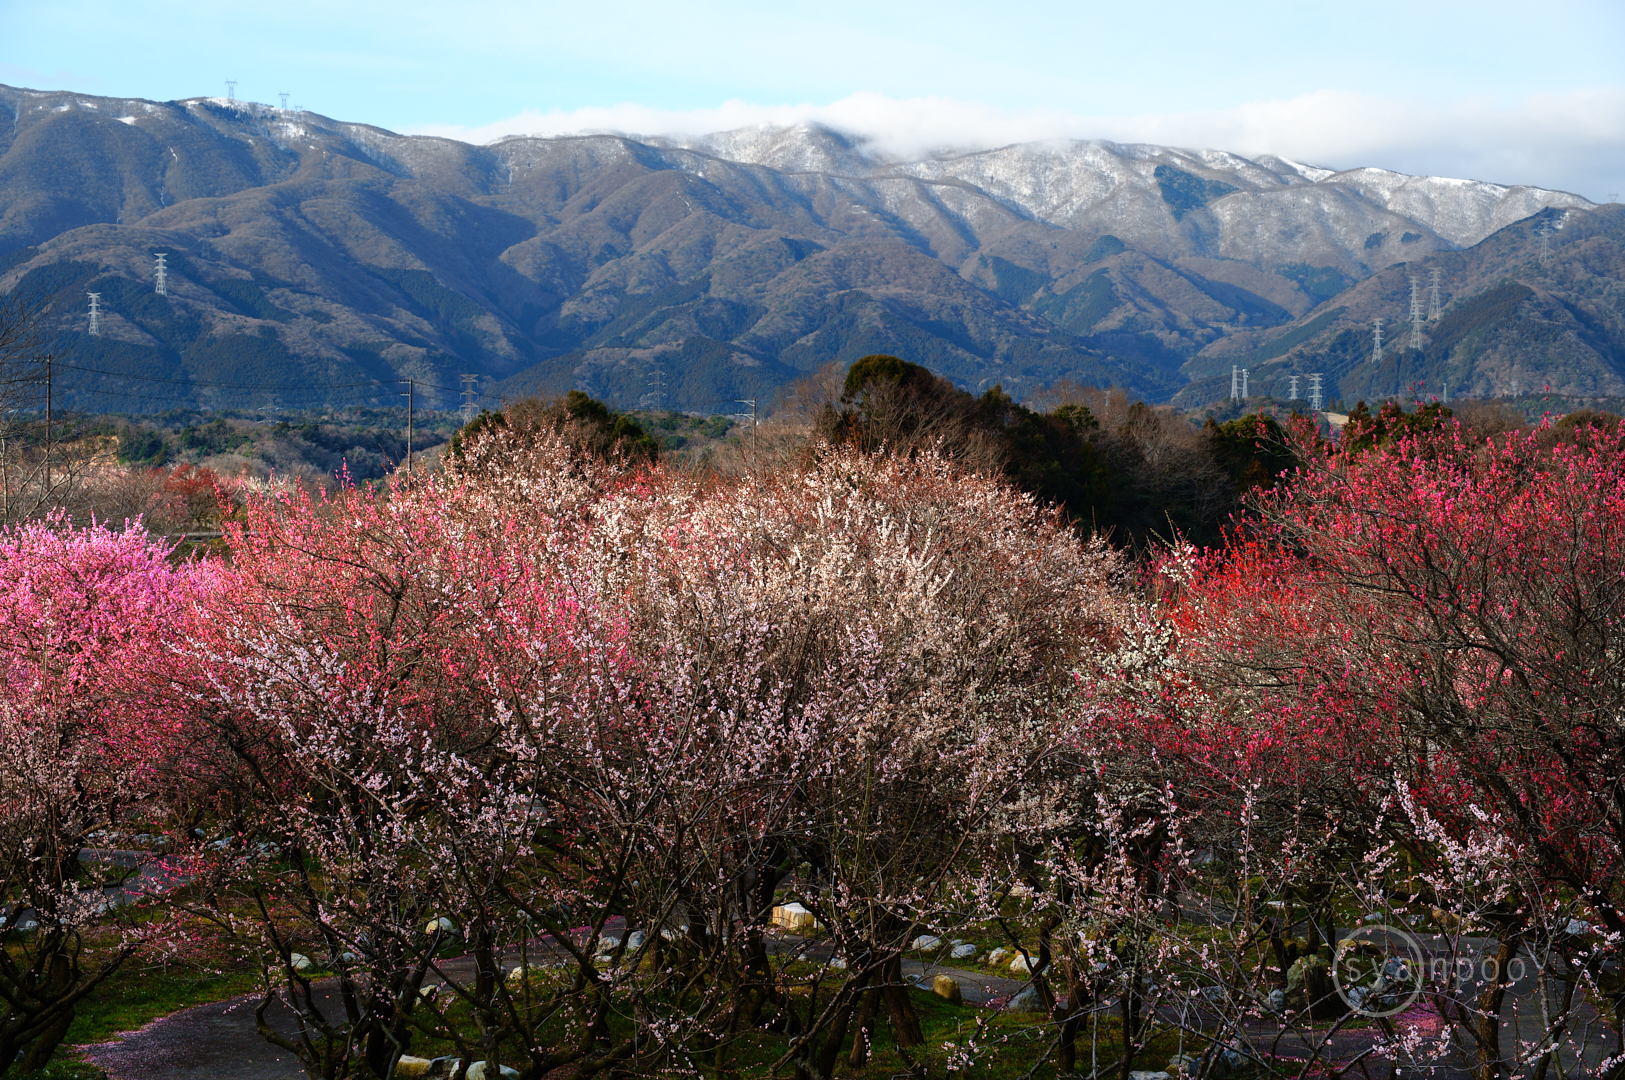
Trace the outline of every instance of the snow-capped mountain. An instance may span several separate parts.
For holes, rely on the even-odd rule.
[[[659,370],[670,402],[701,410],[739,396],[755,397],[818,365],[883,350],[909,356],[973,388],[999,382],[1017,394],[1060,377],[1122,384],[1153,398],[1180,391],[1201,356],[1224,353],[1304,316],[1348,286],[1393,267],[1467,249],[1533,213],[1592,208],[1573,194],[1362,168],[1340,171],[1269,157],[1102,142],[1030,143],[893,160],[840,133],[812,126],[746,129],[688,138],[597,135],[505,139],[483,147],[213,97],[165,103],[0,87],[0,106],[14,122],[0,128],[0,286],[55,294],[64,329],[102,372],[71,389],[97,408],[137,400],[135,372],[158,372],[171,381],[146,390],[187,402],[236,400],[224,384],[281,386],[327,404],[355,398],[355,382],[408,375],[445,386],[474,371],[517,392],[582,388],[624,403],[636,401]],[[102,294],[102,335],[84,338],[80,296]],[[172,269],[168,297],[152,297],[152,253],[164,252]]]

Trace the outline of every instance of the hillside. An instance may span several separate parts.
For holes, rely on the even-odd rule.
[[[1329,299],[1355,283],[1387,282],[1420,259],[1455,257],[1537,211],[1588,219],[1589,202],[1565,193],[1358,169],[1340,173],[1280,159],[1102,143],[1027,144],[913,161],[883,161],[839,134],[818,128],[753,129],[682,140],[595,135],[508,139],[484,148],[220,98],[162,103],[0,87],[13,126],[0,132],[0,288],[53,298],[65,400],[79,407],[136,411],[178,405],[397,405],[398,379],[418,379],[426,406],[454,405],[463,374],[492,397],[580,388],[612,402],[707,410],[769,393],[799,373],[880,350],[905,355],[973,389],[999,382],[1017,395],[1060,378],[1122,386],[1156,401],[1229,367],[1226,357],[1321,316]],[[86,335],[85,293],[96,291],[103,311],[99,337]],[[153,254],[167,256],[168,296],[153,294]]]
[[[1491,398],[1545,392],[1575,401],[1625,396],[1625,206],[1607,205],[1588,212],[1548,210],[1506,228],[1468,250],[1432,253],[1415,261],[1385,268],[1287,325],[1268,333],[1216,342],[1190,360],[1181,371],[1192,380],[1175,399],[1195,406],[1227,396],[1232,364],[1248,368],[1252,393],[1287,398],[1290,376],[1298,375],[1301,394],[1310,372],[1323,372],[1328,400],[1375,399],[1419,386],[1430,396]],[[1411,278],[1417,278],[1424,307],[1420,350],[1412,347]],[[1374,362],[1373,319],[1384,319],[1383,359]],[[1436,318],[1428,311],[1434,270],[1440,280],[1440,303]]]

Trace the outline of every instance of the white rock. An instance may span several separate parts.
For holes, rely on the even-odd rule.
[[[636,950],[642,947],[647,941],[647,934],[641,930],[634,930],[628,937],[626,943],[628,950]]]
[[[968,943],[962,943],[954,946],[950,954],[952,958],[957,960],[972,959],[977,955],[978,949],[976,945]]]
[[[801,904],[793,902],[789,904],[773,907],[771,917],[771,921],[774,925],[783,929],[805,932],[814,931],[818,926],[816,917]]]
[[[846,959],[841,957],[836,957],[829,961],[829,968],[834,971],[844,971],[848,969],[848,963]]]
[[[403,1055],[398,1059],[394,1072],[395,1076],[405,1078],[427,1077],[434,1062],[429,1059],[407,1055]]]
[[[993,966],[999,966],[1011,955],[1010,950],[1001,947],[993,949],[986,958],[987,963]]]
[[[620,946],[621,940],[619,937],[607,936],[600,939],[598,949],[600,953],[605,954],[610,953]]]
[[[1565,927],[1564,933],[1571,936],[1578,936],[1590,933],[1592,928],[1589,923],[1579,919],[1570,919]]]
[[[496,1080],[499,1076],[505,1080],[517,1080],[520,1074],[516,1070],[506,1066],[492,1067],[490,1063],[485,1061],[477,1061],[470,1065],[465,1074],[468,1080]],[[425,1076],[432,1078],[449,1077],[455,1076],[462,1059],[454,1056],[433,1059]]]
[[[932,935],[920,935],[912,943],[911,948],[915,951],[934,951],[941,947],[942,941],[939,937]]]
[[[311,960],[303,954],[295,952],[290,954],[289,961],[289,965],[295,972],[301,972],[309,969],[312,965]]]
[[[442,916],[427,922],[424,933],[431,935],[438,933],[454,933],[457,929],[449,918]]]
[[[1129,1080],[1172,1080],[1170,1074],[1164,1071],[1137,1070],[1129,1072]]]
[[[1021,974],[1029,973],[1030,970],[1026,954],[1017,953],[1011,961],[1009,965],[1009,969],[1012,973]]]

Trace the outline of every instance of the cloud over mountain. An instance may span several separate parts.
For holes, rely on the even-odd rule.
[[[1509,103],[1473,98],[1441,103],[1370,94],[1324,91],[1217,110],[1125,116],[1089,115],[1057,109],[1014,110],[945,97],[898,98],[863,91],[826,104],[760,105],[734,99],[715,108],[675,111],[630,104],[544,112],[528,111],[480,126],[424,125],[408,130],[481,143],[512,135],[611,132],[648,136],[682,136],[754,126],[824,125],[852,136],[877,158],[913,159],[947,149],[980,149],[1017,143],[1062,139],[1103,139],[1186,147],[1223,146],[1248,156],[1271,154],[1339,170],[1369,165],[1415,174],[1483,179],[1571,191],[1600,202],[1619,189],[1625,174],[1625,88],[1609,88],[1534,95]]]

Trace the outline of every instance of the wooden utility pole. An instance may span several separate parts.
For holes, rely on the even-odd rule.
[[[53,385],[53,354],[47,354],[45,358],[46,379],[45,414],[45,434],[44,495],[46,500],[50,500],[51,486],[51,458],[53,446],[53,416],[52,407]]]

